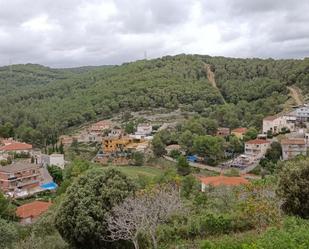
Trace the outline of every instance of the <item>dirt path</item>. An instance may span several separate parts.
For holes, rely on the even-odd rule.
[[[304,103],[303,98],[301,94],[301,92],[299,88],[295,86],[289,86],[291,87],[287,87],[290,92],[290,96],[293,98],[297,105],[303,105]]]
[[[213,71],[211,69],[211,65],[209,64],[204,63],[204,68],[206,71],[208,80],[214,88],[218,90],[221,93],[220,89],[217,86],[215,79],[215,75]],[[223,97],[224,103],[226,103],[224,99]]]

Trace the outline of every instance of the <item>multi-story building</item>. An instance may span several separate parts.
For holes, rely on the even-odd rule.
[[[292,113],[297,117],[298,121],[304,122],[308,122],[309,120],[309,104],[305,104],[305,105],[297,107]]]
[[[266,140],[260,139],[254,139],[256,140],[252,140],[245,142],[245,155],[255,159],[259,159],[263,158],[266,153],[267,150],[270,146],[270,142]]]
[[[0,167],[0,188],[5,192],[14,192],[17,190],[25,190],[37,187],[40,185],[41,177],[41,173],[38,165],[23,162],[19,162],[14,164],[6,166]]]
[[[282,156],[283,160],[288,160],[293,158],[299,155],[306,155],[307,151],[306,142],[305,144],[305,139],[284,139],[281,141],[282,151]]]
[[[297,118],[293,115],[282,115],[280,116],[269,116],[263,119],[263,133],[266,134],[267,134],[268,131],[270,131],[274,134],[277,134],[281,132],[284,128],[290,130],[290,131],[294,131],[295,129],[295,125]]]

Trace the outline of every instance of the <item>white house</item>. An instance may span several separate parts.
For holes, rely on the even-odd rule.
[[[277,134],[282,131],[283,128],[290,129],[288,130],[293,131],[295,130],[296,116],[292,115],[282,115],[280,116],[269,116],[263,119],[263,133],[265,134],[269,131],[270,131],[274,134]]]
[[[266,140],[262,139],[254,139],[256,140],[252,140],[245,142],[245,155],[256,159],[260,159],[263,158],[266,153],[267,150],[270,146],[270,142]]]
[[[36,156],[35,154],[35,163],[40,165],[47,166],[53,165],[56,166],[61,167],[59,168],[64,169],[65,164],[64,155],[62,154],[56,154],[56,153],[49,155],[44,154],[40,153],[39,152]]]
[[[284,139],[281,141],[282,149],[282,154],[283,160],[288,160],[293,158],[299,155],[306,155],[307,151],[305,140],[306,139]]]
[[[300,106],[293,111],[293,113],[297,118],[299,121],[308,122],[309,120],[309,104],[304,104],[306,105]]]
[[[140,124],[137,126],[137,130],[135,134],[138,135],[146,136],[151,134],[152,132],[152,125],[150,124]]]

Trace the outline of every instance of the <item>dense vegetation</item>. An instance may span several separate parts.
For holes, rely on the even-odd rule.
[[[12,215],[12,208],[7,200],[0,198],[0,244],[9,249],[47,248],[52,249],[97,248],[133,248],[133,239],[135,248],[145,249],[150,248],[170,249],[174,248],[215,249],[257,249],[285,248],[289,249],[308,248],[309,244],[308,229],[309,200],[308,181],[309,158],[301,157],[287,162],[279,163],[274,175],[265,179],[252,181],[250,185],[231,188],[227,187],[208,187],[205,192],[200,192],[200,185],[192,174],[185,170],[186,165],[180,162],[176,167],[167,170],[152,178],[138,175],[127,176],[113,169],[105,169],[84,161],[74,161],[63,173],[63,177],[56,195],[52,195],[54,206],[33,225],[23,227],[17,224]],[[123,232],[117,235],[121,240],[109,240],[110,228],[110,218],[114,219],[114,215],[118,218]],[[128,222],[120,223],[125,218]]]
[[[55,142],[58,135],[64,133],[67,129],[101,117],[105,118],[119,112],[134,110],[154,109],[160,107],[168,109],[175,109],[180,108],[184,111],[194,111],[203,116],[210,117],[218,122],[220,126],[234,127],[242,125],[258,127],[263,116],[281,111],[287,99],[287,85],[298,85],[304,93],[308,93],[309,71],[309,60],[285,60],[237,59],[192,55],[179,55],[177,56],[167,56],[160,59],[127,63],[120,66],[102,67],[89,67],[74,69],[53,69],[37,65],[16,65],[0,68],[0,136],[8,137],[14,135],[24,140],[42,146]],[[211,70],[215,73],[218,89],[212,86],[208,80],[204,63],[211,64]]]

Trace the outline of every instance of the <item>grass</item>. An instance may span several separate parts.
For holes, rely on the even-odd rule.
[[[139,176],[144,176],[153,178],[154,177],[158,176],[163,172],[161,169],[152,167],[144,166],[106,166],[108,167],[104,167],[104,169],[114,169],[118,170],[122,172],[128,176],[132,178],[136,178]]]

